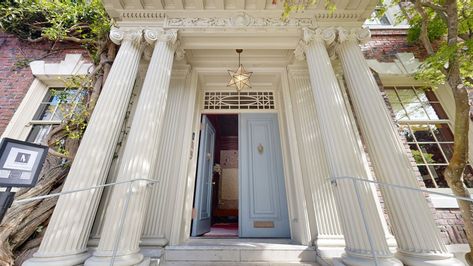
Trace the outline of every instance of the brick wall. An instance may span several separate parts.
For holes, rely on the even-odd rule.
[[[43,60],[50,63],[59,62],[64,59],[65,54],[82,53],[87,59],[87,53],[77,45],[68,43],[58,43],[54,44],[46,42],[33,44],[25,41],[20,40],[14,36],[0,32],[0,135],[2,134],[18,106],[26,93],[34,78],[27,63],[33,60]],[[48,52],[53,48],[54,52]]]
[[[372,39],[362,47],[362,49],[367,59],[375,59],[382,62],[392,62],[395,58],[396,53],[405,52],[412,52],[420,60],[426,57],[426,53],[422,45],[418,44],[408,44],[406,40],[406,30],[372,30]],[[427,201],[432,210],[436,224],[440,229],[443,240],[447,244],[462,244],[467,243],[466,236],[463,226],[463,221],[459,209],[435,209],[432,204],[429,195],[426,194]],[[421,188],[425,188],[425,185],[419,172],[406,140],[401,133],[401,137],[404,141],[404,144],[410,158],[411,164],[415,170],[416,176]],[[382,87],[381,83],[378,78],[378,84],[381,90],[388,108],[392,113],[393,121],[394,117],[392,109]]]

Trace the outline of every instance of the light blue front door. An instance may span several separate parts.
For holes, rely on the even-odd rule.
[[[240,237],[290,237],[288,214],[282,161],[282,157],[277,114],[268,114],[241,114],[239,120],[239,134],[240,138],[239,145],[240,154],[239,159],[239,181],[240,185],[239,196],[239,233]]]
[[[216,133],[214,128],[205,114],[202,118],[202,127],[199,147],[198,170],[196,182],[195,200],[194,205],[196,216],[193,220],[191,236],[196,236],[201,235],[210,231],[211,224],[212,194],[212,180],[214,157],[214,149]]]

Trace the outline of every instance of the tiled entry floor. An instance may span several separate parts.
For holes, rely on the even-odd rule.
[[[208,238],[238,238],[238,223],[217,223],[211,226],[211,231],[207,233],[206,233],[201,237]]]

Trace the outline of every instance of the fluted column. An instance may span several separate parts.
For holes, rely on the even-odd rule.
[[[318,29],[314,31],[306,28],[304,32],[304,40],[307,45],[305,51],[317,114],[319,120],[325,154],[327,159],[329,177],[342,177],[347,176],[364,178],[368,176],[363,164],[361,151],[355,137],[344,102],[343,97],[330,61],[325,45],[334,41],[336,35],[334,29]],[[358,203],[354,185],[349,181],[343,180],[337,182],[333,187],[340,220],[346,243],[346,252],[341,260],[347,265],[374,265],[373,249],[380,265],[401,265],[401,262],[394,258],[388,247],[379,214],[376,207],[374,195],[371,186],[367,184],[358,184],[360,196],[363,205],[363,211]],[[364,222],[366,222],[370,234],[370,238],[365,229]],[[365,217],[361,216],[364,210]]]
[[[109,169],[120,132],[123,123],[136,76],[139,63],[143,48],[141,40],[142,32],[124,32],[114,28],[110,34],[111,41],[121,45],[110,72],[89,122],[62,191],[69,191],[104,184]],[[97,189],[60,196],[37,254],[22,265],[76,265],[82,263],[89,255],[86,246],[101,194],[102,189]]]
[[[399,185],[419,188],[415,173],[398,132],[387,109],[376,82],[358,45],[360,41],[365,41],[370,38],[370,31],[366,29],[354,29],[350,31],[339,27],[339,44],[336,49],[342,63],[345,77],[350,95],[362,133],[366,142],[376,176],[379,181]],[[388,214],[391,220],[392,229],[398,245],[396,256],[408,265],[464,265],[460,261],[453,259],[453,255],[448,252],[441,239],[440,233],[435,224],[431,210],[427,204],[423,193],[392,188],[381,187],[382,192]]]
[[[158,153],[160,136],[162,129],[174,55],[177,34],[177,30],[164,31],[160,29],[156,31],[152,30],[145,30],[145,38],[148,43],[155,45],[148,69],[139,98],[137,108],[135,112],[117,178],[117,182],[143,178],[150,179],[160,178],[153,176],[156,171],[156,160]],[[139,253],[139,243],[142,233],[145,215],[147,209],[149,193],[146,182],[138,181],[128,185],[117,186],[113,189],[109,207],[106,213],[103,229],[98,247],[93,256],[86,261],[85,265],[108,265],[111,261],[115,244],[118,238],[117,255],[114,265],[135,265],[143,261],[143,255]],[[127,213],[123,207],[128,204]],[[127,203],[128,193],[132,194]]]
[[[307,200],[307,206],[310,217],[311,225],[311,233],[316,241],[316,246],[323,256],[334,250],[334,248],[345,246],[343,236],[336,208],[333,192],[328,178],[329,174],[325,156],[324,147],[319,143],[322,143],[321,127],[316,114],[316,109],[312,90],[307,71],[290,70],[291,80],[291,96],[298,143],[302,168],[304,187]]]

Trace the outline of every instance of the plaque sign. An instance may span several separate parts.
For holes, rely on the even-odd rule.
[[[0,144],[0,187],[31,187],[35,185],[41,170],[49,148],[46,146],[8,138],[4,138]]]

